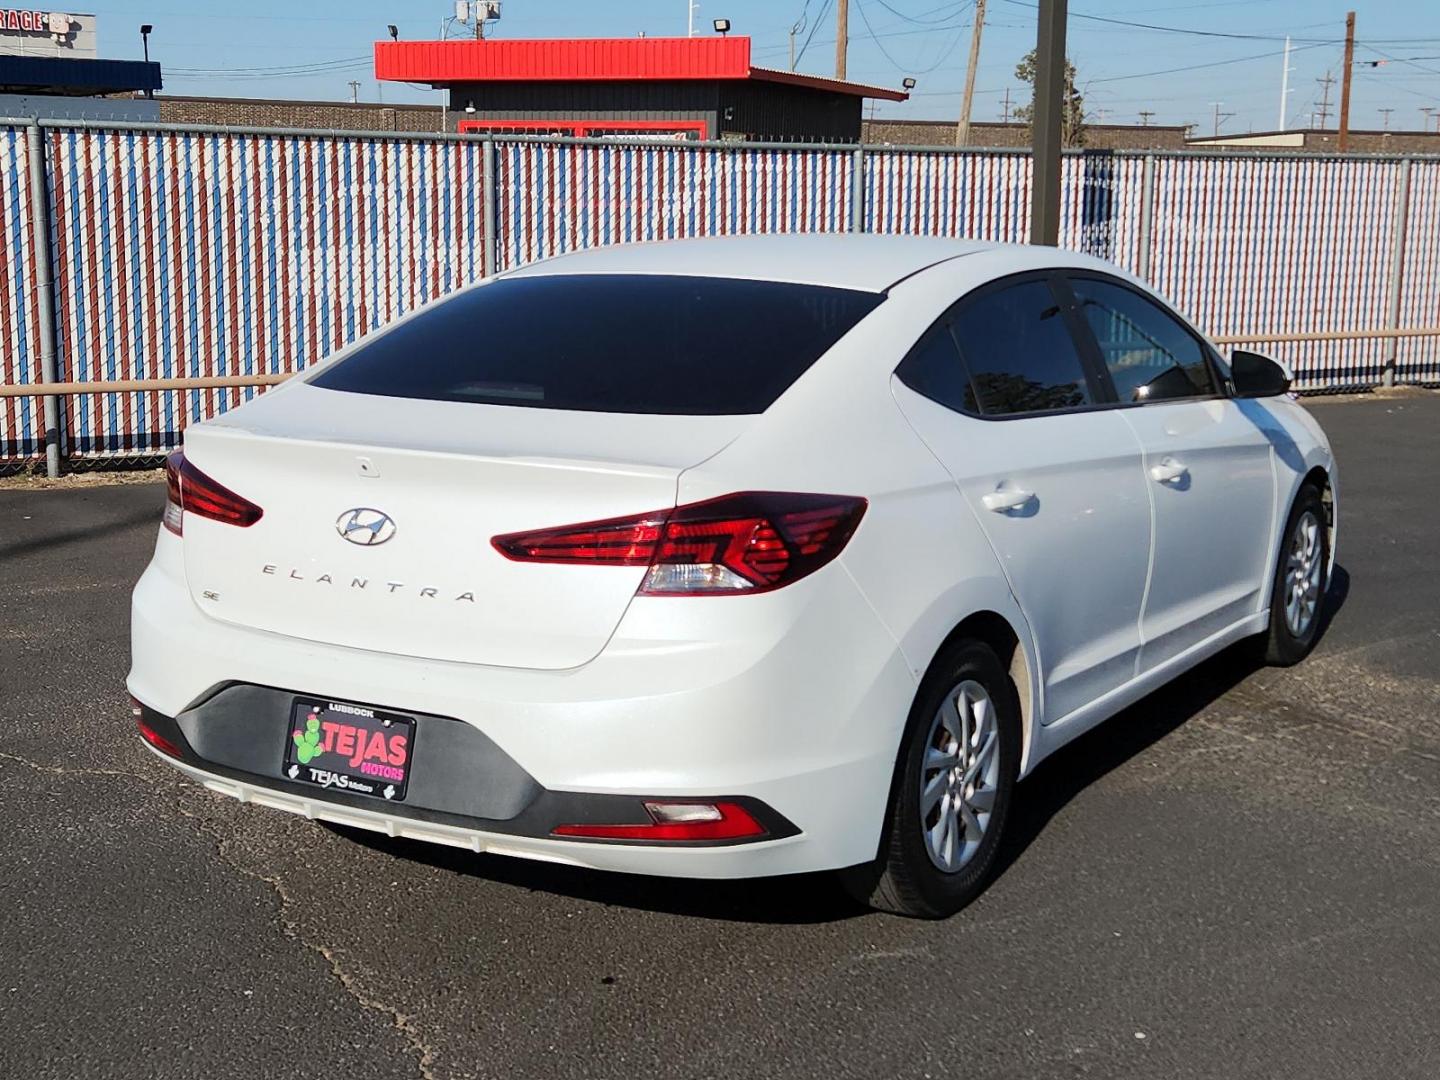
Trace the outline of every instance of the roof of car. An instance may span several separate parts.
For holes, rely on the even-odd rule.
[[[572,253],[536,262],[507,276],[590,274],[642,274],[723,277],[817,285],[879,292],[935,264],[1002,246],[986,242],[928,237],[866,234],[769,234],[681,240],[609,246]]]

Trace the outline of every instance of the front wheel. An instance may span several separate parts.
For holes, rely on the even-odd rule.
[[[918,918],[944,918],[963,908],[982,891],[992,870],[1013,794],[1020,757],[1021,730],[1018,699],[1010,679],[993,649],[979,641],[961,641],[946,648],[931,667],[914,703],[899,756],[879,855],[875,862],[843,872],[847,888],[856,899],[878,909]]]
[[[1286,525],[1273,582],[1269,628],[1258,640],[1264,662],[1278,666],[1289,666],[1297,663],[1309,654],[1318,636],[1324,599],[1327,590],[1330,553],[1327,516],[1321,492],[1307,483],[1299,492]]]

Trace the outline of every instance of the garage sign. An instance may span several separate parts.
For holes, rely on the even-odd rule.
[[[70,17],[66,14],[24,9],[0,8],[0,30],[10,33],[67,34],[70,29]]]

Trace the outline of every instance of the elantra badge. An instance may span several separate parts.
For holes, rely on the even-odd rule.
[[[396,535],[397,528],[393,520],[387,515],[377,510],[369,508],[358,508],[344,511],[336,521],[336,530],[342,538],[351,543],[361,546],[377,546],[387,542]]]

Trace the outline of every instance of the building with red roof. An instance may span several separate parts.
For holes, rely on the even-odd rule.
[[[909,96],[901,91],[754,66],[749,37],[720,37],[534,40],[381,41],[375,44],[376,79],[428,84],[447,92],[455,130],[486,133],[819,142],[860,142],[863,104],[867,98],[902,102]]]

